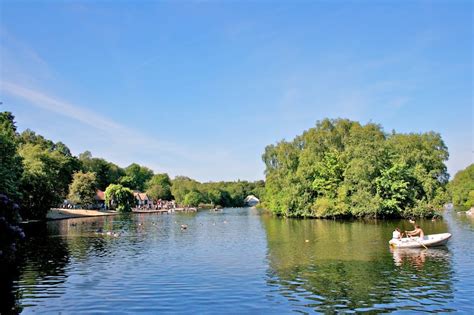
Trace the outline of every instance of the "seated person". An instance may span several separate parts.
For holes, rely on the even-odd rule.
[[[398,227],[393,231],[392,238],[393,239],[399,240],[401,239],[403,235]]]
[[[420,226],[419,225],[415,225],[415,229],[412,231],[410,231],[406,232],[407,236],[419,236],[420,239],[423,239],[424,237],[424,233]]]

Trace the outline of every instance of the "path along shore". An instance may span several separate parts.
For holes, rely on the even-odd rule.
[[[118,212],[113,210],[107,210],[101,211],[97,210],[75,209],[71,209],[53,208],[48,211],[46,218],[48,220],[56,220],[65,219],[86,217],[101,216],[109,216],[118,214]],[[134,213],[159,213],[182,212],[194,212],[198,210],[195,208],[181,208],[153,210],[154,209],[136,209],[136,208],[131,211]]]
[[[110,210],[104,211],[95,210],[77,209],[67,209],[53,208],[48,211],[46,218],[48,220],[56,220],[74,218],[86,217],[99,216],[109,216],[118,214],[118,212]]]

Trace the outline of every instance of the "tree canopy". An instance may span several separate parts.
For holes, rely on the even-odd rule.
[[[152,177],[146,184],[147,189],[146,192],[148,196],[155,200],[161,199],[164,200],[172,200],[171,187],[171,180],[167,173],[163,174],[157,174]]]
[[[97,181],[97,185],[100,190],[104,190],[112,183],[117,183],[120,178],[125,175],[125,171],[121,168],[115,164],[107,161],[105,159],[92,157],[91,151],[86,151],[80,154],[79,154],[78,158],[82,165],[82,170],[85,172],[92,172],[96,174]]]
[[[144,166],[141,166],[135,163],[133,163],[125,168],[125,176],[121,178],[120,183],[125,186],[133,190],[144,191],[146,183],[152,178],[154,174],[152,170]]]
[[[121,212],[130,212],[135,203],[134,195],[132,190],[119,184],[111,184],[106,188],[105,193],[105,201],[108,207],[112,209],[116,209]]]
[[[17,151],[18,147],[17,139],[18,137],[14,120],[14,116],[9,112],[0,112],[0,263],[13,260],[14,254],[16,247],[16,242],[25,237],[22,229],[19,225],[21,218],[19,213],[20,207],[14,200],[18,201],[22,195],[20,187],[23,170],[22,160]]]
[[[211,206],[215,206],[219,205],[225,207],[240,207],[245,205],[244,200],[249,195],[256,195],[259,199],[262,195],[264,188],[264,181],[249,182],[247,181],[225,182],[212,182],[202,183],[187,177],[181,176],[177,176],[172,182],[171,192],[178,204],[193,206],[204,205]]]
[[[0,192],[12,198],[19,198],[21,194],[19,188],[21,181],[21,176],[23,172],[23,168],[22,159],[18,153],[17,134],[13,115],[9,112],[0,112],[0,188]]]
[[[121,184],[112,188],[109,200],[114,207],[120,196],[125,196],[122,208],[127,209],[134,205],[135,200],[127,200],[130,190],[146,191],[151,199],[176,200],[177,204],[195,206],[201,205],[214,206],[243,206],[245,197],[251,194],[261,198],[264,191],[264,181],[252,182],[243,181],[202,183],[180,175],[173,180],[165,173],[155,175],[153,171],[147,167],[134,163],[125,168],[101,158],[93,157],[91,151],[86,151],[75,157],[64,143],[51,141],[29,129],[18,134],[12,113],[8,112],[0,112],[0,193],[4,194],[20,205],[20,213],[23,219],[44,219],[48,210],[52,207],[57,207],[67,198],[76,203],[87,207],[95,203],[95,189],[105,190],[112,185]]]
[[[311,217],[366,216],[374,217],[417,216],[432,216],[436,210],[441,208],[446,199],[445,186],[449,177],[444,163],[448,157],[448,151],[440,135],[433,132],[414,134],[384,133],[381,126],[371,123],[365,125],[345,119],[326,119],[318,122],[314,128],[309,129],[292,141],[282,141],[274,145],[267,146],[262,157],[266,167],[266,181],[264,199],[264,206],[278,215]]]
[[[471,164],[463,170],[457,172],[452,181],[448,185],[453,204],[458,207],[465,208],[469,208],[474,207],[474,164]]]
[[[97,203],[96,199],[97,183],[96,173],[89,172],[83,173],[81,170],[73,175],[73,180],[69,187],[69,193],[68,198],[71,202],[82,205],[84,207],[89,207]]]
[[[29,130],[25,130],[20,136],[20,145],[18,151],[23,160],[23,164],[24,170],[21,181],[21,189],[23,197],[21,201],[21,213],[23,217],[33,219],[41,219],[45,217],[47,211],[52,207],[58,204],[67,197],[70,182],[72,181],[72,174],[80,169],[80,164],[76,157],[72,155],[67,147],[62,142],[55,143]]]

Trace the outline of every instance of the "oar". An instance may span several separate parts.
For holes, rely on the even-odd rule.
[[[414,237],[409,236],[410,238],[411,239],[416,241],[426,249],[428,249],[425,245],[416,239],[412,238]]]

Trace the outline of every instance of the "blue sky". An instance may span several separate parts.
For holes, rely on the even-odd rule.
[[[386,131],[413,132],[438,131],[451,151],[447,169],[452,174],[473,162],[473,6],[471,1],[277,1],[176,1],[172,2],[136,1],[30,1],[1,1],[0,7],[0,91],[1,109],[14,112],[19,130],[30,128],[52,140],[65,142],[75,155],[89,149],[95,157],[103,157],[122,166],[135,162],[148,166],[157,172],[167,172],[171,175],[186,175],[202,181],[213,180],[262,179],[264,168],[261,158],[265,146],[283,139],[291,139],[324,118],[344,118],[381,124]]]

